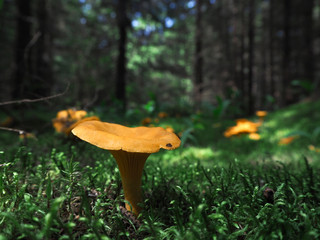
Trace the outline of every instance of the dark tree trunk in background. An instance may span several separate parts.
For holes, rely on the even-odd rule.
[[[119,34],[118,47],[118,55],[116,73],[116,98],[121,102],[122,106],[121,105],[121,110],[125,111],[126,109],[127,102],[126,93],[126,52],[127,32],[128,23],[129,23],[127,16],[126,11],[127,0],[120,0],[118,1],[117,12],[117,21]]]
[[[304,57],[303,56],[304,66],[304,71],[305,71],[304,75],[307,80],[311,82],[315,81],[314,80],[314,58],[313,51],[314,53],[313,44],[313,14],[314,0],[310,0],[306,1],[303,1],[303,11],[304,13],[303,20],[304,18],[303,31],[305,51],[303,51]]]
[[[250,115],[254,112],[254,106],[253,85],[253,77],[254,57],[254,31],[255,31],[254,27],[255,13],[254,15],[255,9],[255,0],[250,0],[249,3],[249,17],[248,22],[249,20],[248,39],[248,83],[247,87],[248,101],[247,110]]]
[[[13,77],[13,90],[12,95],[13,99],[19,99],[25,97],[25,90],[29,83],[29,77],[28,73],[29,63],[29,57],[30,53],[27,48],[29,43],[31,39],[31,25],[32,27],[31,20],[31,1],[21,0],[16,0],[15,4],[17,8],[17,21],[16,38],[15,53],[15,57],[14,64],[15,62]]]
[[[275,91],[274,72],[274,18],[274,0],[270,0],[269,4],[269,64],[268,68],[269,76],[269,87],[268,92],[270,96],[274,99],[275,97]]]
[[[203,65],[202,44],[202,15],[201,11],[202,5],[202,0],[197,0],[196,3],[196,18],[195,25],[196,29],[195,38],[195,55],[194,76],[194,102],[196,109],[198,108],[201,103],[202,99],[203,85]]]
[[[262,11],[262,27],[259,28],[259,33],[257,33],[257,35],[261,35],[262,37],[259,47],[258,46],[261,55],[260,60],[260,68],[261,70],[257,72],[258,77],[257,78],[257,92],[256,96],[257,100],[257,104],[256,105],[257,109],[263,109],[265,104],[264,103],[266,98],[267,92],[266,86],[267,80],[267,60],[268,54],[267,56],[268,38],[268,32],[263,30],[268,28],[268,24],[267,17],[268,15],[266,11]]]
[[[234,79],[238,94],[240,93],[240,97],[242,98],[243,90],[243,79],[242,72],[243,74],[242,59],[242,45],[243,41],[242,40],[243,36],[242,31],[242,23],[241,18],[242,20],[241,14],[242,16],[241,2],[240,4],[238,0],[237,2],[232,2],[232,20],[233,32],[232,43],[233,47],[232,50],[234,57]],[[243,105],[239,104],[239,108],[243,111]]]
[[[221,19],[225,20],[220,23],[221,27],[222,45],[223,50],[222,52],[225,57],[225,59],[223,62],[223,69],[222,76],[223,76],[222,80],[226,82],[230,82],[231,79],[234,79],[234,58],[231,53],[231,33],[235,30],[231,28],[231,15],[230,2],[232,2],[227,0],[225,1],[221,1],[221,10],[220,8],[221,14],[220,12]]]
[[[245,27],[245,16],[244,11],[245,7],[245,3],[239,1],[240,6],[241,4],[240,10],[241,14],[240,15],[241,26],[240,41],[240,80],[239,78],[240,84],[239,83],[240,87],[241,96],[243,100],[242,109],[244,111],[246,111],[247,101],[247,97],[246,83],[245,64],[245,38],[246,34]]]
[[[286,106],[288,89],[290,88],[290,73],[289,75],[290,69],[289,70],[290,64],[290,50],[291,52],[290,43],[290,32],[291,10],[291,0],[284,0],[284,15],[283,22],[284,26],[283,47],[282,69],[282,80],[280,84],[280,88],[279,103],[280,107],[282,107]]]
[[[238,59],[239,54],[239,50],[240,46],[239,41],[239,16],[239,10],[237,4],[238,3],[231,2],[231,13],[230,11],[231,17],[231,25],[233,28],[233,32],[231,42],[232,48],[232,52],[234,59],[233,61],[234,65],[233,64],[234,72],[234,80],[235,84],[238,89],[240,88],[239,81],[239,76],[238,69],[239,57]]]
[[[51,92],[51,88],[53,84],[53,75],[51,67],[52,63],[51,44],[51,36],[50,25],[51,27],[49,16],[50,16],[48,4],[49,0],[38,0],[37,7],[38,31],[39,37],[35,45],[36,47],[36,58],[35,75],[32,80],[34,92],[37,96],[48,96]]]
[[[314,57],[314,83],[313,81],[314,87],[313,92],[311,97],[312,97],[313,100],[317,100],[320,99],[320,85],[319,68],[320,61],[319,57],[320,57],[319,53],[319,49],[316,54],[312,57]],[[313,29],[314,32],[317,33],[314,37],[315,37],[314,41],[319,41],[320,34],[320,25],[318,24],[314,24]],[[319,8],[320,7],[320,3],[319,1],[315,1],[317,2],[314,2],[315,8]],[[319,23],[320,22],[320,18],[319,14],[318,14],[315,20],[315,23]]]

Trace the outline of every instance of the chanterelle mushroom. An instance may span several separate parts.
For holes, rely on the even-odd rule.
[[[161,148],[171,150],[178,148],[180,145],[180,139],[173,133],[167,131],[160,127],[139,127],[131,128],[116,124],[98,121],[88,121],[78,124],[72,131],[73,134],[81,139],[101,148],[109,150],[116,160],[120,171],[124,193],[125,199],[130,205],[126,203],[126,209],[131,211],[137,215],[139,214],[141,209],[138,204],[142,202],[141,189],[141,179],[145,162],[149,155],[152,153],[158,152]]]

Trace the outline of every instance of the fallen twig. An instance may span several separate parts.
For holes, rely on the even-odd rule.
[[[35,135],[31,133],[25,131],[25,130],[10,128],[4,127],[0,127],[0,130],[10,131],[12,132],[16,132],[18,133],[20,138],[24,139],[29,138],[37,139]]]
[[[62,96],[69,90],[70,83],[69,82],[64,92],[57,94],[51,96],[45,97],[34,99],[27,99],[17,100],[2,102],[1,101],[0,106],[12,104],[30,103],[38,102],[43,101],[44,101],[55,98]]]
[[[15,132],[19,133],[20,135],[25,134],[27,134],[27,132],[23,130],[19,129],[10,128],[4,127],[0,127],[0,130],[4,130],[8,131]]]

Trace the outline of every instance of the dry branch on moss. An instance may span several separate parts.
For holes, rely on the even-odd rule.
[[[69,89],[70,84],[69,82],[64,92],[57,94],[45,97],[34,99],[29,99],[15,100],[3,102],[0,103],[0,106],[12,104],[30,103],[40,102],[42,101],[46,101],[55,98],[60,97],[66,94],[67,93]]]

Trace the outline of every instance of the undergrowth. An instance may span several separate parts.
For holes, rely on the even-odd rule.
[[[244,137],[229,139],[221,138],[223,129],[232,124],[231,121],[221,122],[219,128],[214,127],[215,122],[199,117],[195,120],[175,121],[171,119],[166,120],[171,124],[180,123],[180,127],[188,130],[182,147],[174,151],[161,151],[150,156],[146,163],[142,180],[142,187],[144,199],[142,213],[137,217],[128,212],[124,206],[120,175],[115,161],[107,151],[100,149],[74,138],[68,138],[46,130],[35,139],[13,140],[7,132],[1,137],[0,166],[0,239],[202,239],[320,239],[320,194],[319,153],[306,149],[309,144],[317,145],[319,138],[312,131],[318,126],[319,114],[316,110],[319,106],[319,102],[312,106],[298,105],[270,114],[261,130],[262,139],[258,142],[250,141]],[[297,131],[306,132],[291,145],[281,147],[276,143],[280,138]],[[310,113],[310,118],[304,119]],[[309,135],[314,137],[308,140]]]
[[[200,162],[184,161],[170,168],[164,168],[161,164],[161,160],[157,163],[151,162],[146,164],[143,180],[144,201],[142,214],[137,218],[125,210],[121,188],[121,182],[118,169],[108,153],[91,154],[92,158],[97,158],[92,166],[81,167],[76,160],[80,153],[76,151],[78,146],[73,144],[68,154],[52,149],[50,153],[44,156],[35,156],[28,147],[20,147],[13,157],[1,151],[0,206],[0,226],[2,239],[163,239],[318,239],[320,235],[320,208],[318,204],[320,200],[320,176],[317,168],[310,166],[307,158],[301,157],[298,167],[276,162],[268,162],[253,167],[234,161],[227,167],[203,167]]]

